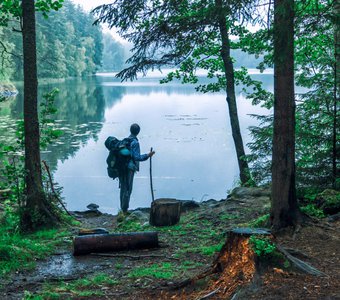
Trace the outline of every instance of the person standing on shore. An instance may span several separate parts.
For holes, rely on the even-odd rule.
[[[130,145],[131,159],[128,164],[126,169],[119,175],[120,199],[120,203],[121,209],[123,213],[127,213],[129,207],[131,192],[132,192],[134,175],[139,169],[139,161],[145,161],[150,158],[155,154],[155,151],[151,151],[146,154],[140,154],[140,147],[139,142],[137,136],[140,131],[140,126],[135,123],[130,126],[130,136],[127,138],[131,140]]]

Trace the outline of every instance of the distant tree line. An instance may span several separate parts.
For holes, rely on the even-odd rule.
[[[101,27],[92,25],[94,20],[92,15],[82,10],[79,6],[75,6],[71,1],[65,1],[61,10],[50,12],[47,19],[40,13],[37,14],[37,52],[38,74],[38,78],[61,78],[83,76],[93,74],[97,71],[104,65],[104,70],[108,70],[112,71],[122,67],[124,59],[124,50],[121,44],[117,42],[109,35],[104,35],[104,40]],[[23,80],[23,75],[22,38],[20,32],[15,32],[20,26],[13,20],[8,27],[0,27],[0,80]]]

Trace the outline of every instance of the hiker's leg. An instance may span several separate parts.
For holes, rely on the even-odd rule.
[[[128,203],[129,191],[128,180],[127,174],[123,174],[123,175],[119,177],[120,183],[120,202],[121,210],[124,212],[126,212],[128,208]]]
[[[126,183],[127,188],[124,199],[124,204],[126,208],[126,211],[129,207],[130,198],[132,191],[134,175],[134,171],[130,170],[128,170],[126,181],[127,185]]]

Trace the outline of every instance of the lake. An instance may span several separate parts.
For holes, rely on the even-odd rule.
[[[58,142],[43,153],[43,158],[47,160],[53,172],[55,181],[63,188],[63,197],[69,210],[85,210],[88,204],[97,203],[101,212],[116,213],[119,209],[119,195],[118,182],[107,177],[105,162],[108,152],[104,145],[105,139],[110,135],[123,138],[129,135],[130,124],[137,123],[141,126],[139,138],[142,153],[147,153],[152,146],[156,153],[152,160],[153,183],[155,198],[164,197],[200,201],[226,198],[228,191],[238,183],[238,167],[232,138],[225,93],[202,94],[195,91],[194,87],[176,82],[164,85],[159,84],[160,74],[154,74],[136,81],[122,83],[110,73],[89,77],[50,82],[42,81],[39,88],[40,95],[56,87],[60,90],[55,103],[58,110],[56,123],[64,130],[65,134]],[[130,209],[150,206],[151,200],[149,169],[149,161],[140,163],[140,172],[136,173],[130,204]],[[249,100],[245,99],[239,86],[236,91],[241,129],[245,144],[250,141],[247,128],[258,123],[248,114],[269,113],[264,108],[252,106]],[[2,117],[19,118],[22,114],[22,86],[18,83],[19,96],[3,104]],[[266,89],[273,91],[273,74],[253,74],[258,80],[262,80]]]

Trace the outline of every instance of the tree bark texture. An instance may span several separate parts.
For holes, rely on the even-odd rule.
[[[271,218],[272,225],[274,230],[278,230],[287,226],[296,224],[298,216],[298,209],[296,196],[295,177],[295,110],[294,85],[294,0],[275,0],[274,3],[274,124],[273,141],[272,164],[272,195]]]
[[[153,226],[171,226],[176,224],[180,221],[181,207],[181,202],[175,199],[162,198],[156,200],[152,202],[151,206],[150,215],[150,224]]]
[[[24,84],[24,128],[25,138],[24,142],[25,148],[25,164],[26,202],[22,218],[22,224],[24,228],[29,230],[33,228],[36,221],[40,223],[48,223],[48,220],[34,220],[33,216],[42,211],[46,212],[44,202],[46,201],[42,185],[41,165],[40,156],[40,137],[38,115],[37,90],[38,86],[37,73],[36,48],[36,34],[35,11],[35,4],[34,0],[22,0],[22,15],[23,23],[22,34],[23,38]]]
[[[248,164],[245,158],[245,153],[239,122],[236,99],[235,90],[234,73],[234,69],[232,61],[230,54],[230,46],[229,35],[226,20],[226,16],[225,9],[222,4],[222,0],[216,0],[215,3],[218,14],[218,23],[221,36],[222,45],[221,50],[221,55],[223,62],[225,71],[226,85],[226,91],[227,97],[226,99],[228,104],[230,121],[232,130],[232,134],[236,151],[238,163],[240,174],[240,180],[243,185],[247,183],[251,179]]]
[[[103,234],[88,235],[78,236],[74,238],[73,243],[73,255],[82,255],[91,253],[106,252],[117,251],[130,250],[143,249],[154,248],[159,246],[158,239],[158,232],[133,232],[131,233]]]
[[[340,0],[334,0],[334,32],[335,54],[335,66],[334,71],[335,75],[334,88],[334,98],[333,133],[333,157],[332,161],[333,177],[332,184],[334,189],[339,188],[336,183],[337,175],[337,161],[338,157],[337,148],[338,144],[337,140],[338,112],[337,106],[340,98]]]

